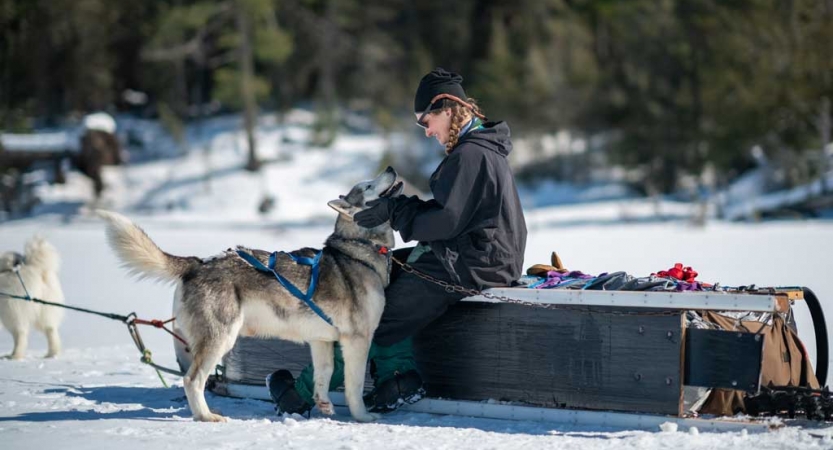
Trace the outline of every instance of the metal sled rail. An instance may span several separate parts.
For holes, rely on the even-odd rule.
[[[670,422],[677,424],[679,430],[685,431],[693,427],[705,432],[735,432],[743,430],[750,432],[766,432],[778,427],[771,423],[731,420],[685,418],[647,414],[603,411],[561,409],[505,404],[425,398],[417,403],[400,407],[401,411],[509,420],[536,421],[575,426],[587,426],[660,431],[660,425]],[[271,401],[268,391],[263,386],[231,383],[215,380],[211,386],[213,392],[237,398],[247,398]],[[347,414],[347,405],[343,392],[331,392],[330,397],[336,407],[344,408],[338,412]]]
[[[499,288],[492,288],[485,291],[496,296],[504,296],[533,303],[584,306],[627,307],[691,310],[739,311],[768,312],[776,311],[779,306],[777,295],[726,294],[711,292],[681,292],[601,291],[557,289]],[[462,300],[494,303],[498,301],[481,296],[471,296]]]

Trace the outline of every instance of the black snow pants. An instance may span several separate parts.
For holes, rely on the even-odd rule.
[[[411,273],[404,272],[398,264],[392,262],[391,281],[385,292],[386,303],[380,323],[375,333],[374,342],[378,345],[386,347],[412,336],[446,312],[449,307],[468,295],[454,292],[449,293],[443,287],[423,279]],[[410,264],[414,269],[440,280],[452,283],[450,277],[432,251],[427,251],[420,256],[418,260]],[[393,254],[399,261],[406,262],[413,247],[394,250]],[[464,287],[473,287],[473,283],[464,282]]]

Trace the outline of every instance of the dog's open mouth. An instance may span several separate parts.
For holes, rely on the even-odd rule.
[[[379,196],[382,197],[390,197],[393,193],[398,191],[399,190],[403,187],[403,182],[401,181],[395,181],[389,188],[382,192]]]

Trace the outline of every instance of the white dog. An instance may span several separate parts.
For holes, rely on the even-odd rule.
[[[64,297],[57,274],[60,262],[59,256],[55,248],[43,238],[36,236],[26,243],[24,256],[14,252],[0,253],[0,293],[22,296],[26,296],[27,290],[30,297],[57,303],[64,303]],[[48,352],[45,357],[54,357],[60,352],[61,344],[58,329],[65,311],[61,308],[9,297],[0,294],[0,320],[5,328],[11,332],[14,340],[14,349],[9,357],[14,360],[23,358],[27,349],[29,331],[31,326],[44,333],[48,341]]]

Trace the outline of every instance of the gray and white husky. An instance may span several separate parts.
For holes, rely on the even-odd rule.
[[[385,305],[384,291],[389,281],[389,256],[384,250],[394,246],[394,234],[388,222],[370,230],[361,227],[352,222],[352,215],[366,208],[366,202],[385,196],[400,195],[403,186],[394,170],[389,167],[374,179],[357,183],[347,195],[327,203],[339,212],[334,231],[327,239],[322,250],[318,283],[313,300],[334,323],[329,324],[279,284],[272,274],[257,271],[232,249],[209,259],[174,256],[163,251],[138,227],[122,216],[111,212],[99,211],[100,216],[106,219],[108,242],[126,266],[136,275],[177,282],[175,296],[177,328],[183,332],[193,358],[183,381],[188,401],[195,421],[225,421],[224,417],[210,411],[204,398],[204,388],[208,377],[221,357],[233,347],[238,335],[268,337],[309,343],[314,367],[314,399],[321,412],[330,416],[335,411],[327,393],[333,370],[334,342],[340,342],[345,362],[345,394],[351,414],[358,421],[372,421],[378,416],[367,412],[362,397],[369,346]],[[304,292],[308,289],[311,267],[297,264],[284,254],[277,258],[275,270]],[[270,252],[239,247],[267,265]],[[291,253],[301,256],[313,256],[316,249],[302,248]]]

